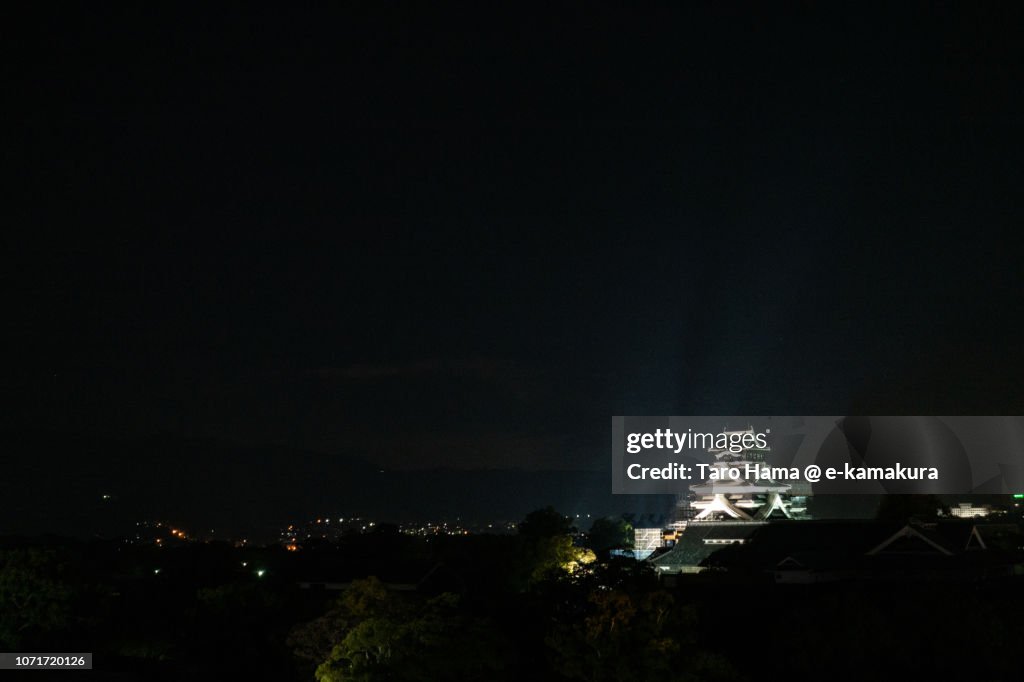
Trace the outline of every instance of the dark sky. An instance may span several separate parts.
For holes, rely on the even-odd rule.
[[[58,6],[4,20],[6,202],[4,428],[82,431],[123,438],[160,433],[356,454],[392,468],[453,467],[593,468],[607,467],[610,416],[624,414],[1018,413],[1021,406],[1021,186],[1021,18],[1017,9],[901,3],[899,9],[800,3],[772,10],[730,2],[683,9],[515,6],[514,12],[368,2],[325,10],[218,8],[190,15],[176,7]]]

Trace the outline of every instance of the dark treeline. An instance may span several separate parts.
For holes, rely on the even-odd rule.
[[[876,585],[855,580],[825,585],[775,585],[770,576],[717,570],[660,581],[644,563],[609,556],[607,548],[625,542],[628,526],[607,519],[596,522],[589,535],[574,533],[569,520],[549,509],[529,514],[516,535],[412,537],[388,528],[290,552],[278,547],[241,549],[218,543],[187,543],[163,548],[107,542],[7,539],[0,547],[0,649],[11,651],[92,651],[103,679],[456,680],[737,680],[805,678],[1017,679],[1020,641],[1024,641],[1024,581],[1018,576],[978,582],[905,582]]]

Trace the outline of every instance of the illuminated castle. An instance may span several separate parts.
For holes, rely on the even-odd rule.
[[[761,521],[776,517],[792,519],[805,517],[807,492],[800,483],[792,484],[764,478],[748,478],[747,472],[762,465],[771,447],[742,447],[737,450],[709,448],[708,452],[716,457],[710,468],[711,474],[702,482],[691,486],[689,499],[681,499],[676,511],[680,521],[709,521],[718,520]],[[751,442],[755,430],[751,428],[743,431],[726,431],[730,442]]]
[[[749,469],[761,470],[770,447],[742,447],[736,452],[723,448],[708,448],[716,460],[707,468],[715,473],[701,482],[690,486],[690,493],[679,496],[671,522],[661,527],[635,527],[635,557],[663,563],[677,560],[696,566],[709,548],[743,541],[746,536],[773,519],[807,519],[807,501],[811,487],[805,482],[782,482],[763,477],[752,479],[747,476]],[[751,442],[753,438],[742,438],[755,434],[751,428],[743,431],[726,431],[727,442]],[[683,545],[700,545],[701,552],[685,560],[678,558],[690,556]],[[670,556],[663,554],[666,549],[673,552]]]

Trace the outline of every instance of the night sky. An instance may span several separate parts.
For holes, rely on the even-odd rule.
[[[90,434],[115,440],[170,436],[352,455],[386,468],[606,469],[612,414],[1021,413],[1021,319],[1022,57],[1019,9],[916,3],[887,8],[800,3],[773,10],[731,2],[681,9],[580,4],[509,11],[368,2],[317,10],[209,7],[192,15],[177,7],[84,5],[4,18],[6,190],[4,229],[4,431]],[[258,457],[239,479],[261,477]]]

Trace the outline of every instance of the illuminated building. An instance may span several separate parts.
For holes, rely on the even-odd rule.
[[[634,556],[639,560],[645,559],[649,556],[657,549],[664,545],[663,536],[663,529],[659,527],[653,527],[651,528],[634,528]]]
[[[751,472],[762,468],[770,448],[747,447],[740,445],[737,452],[731,449],[708,448],[708,452],[715,457],[706,480],[690,487],[692,499],[680,501],[681,517],[694,521],[731,520],[742,521],[759,521],[775,517],[793,519],[806,518],[806,500],[808,492],[800,482],[786,483],[768,478],[750,476]],[[744,431],[725,432],[729,437],[729,442],[751,442],[755,431],[751,428]]]
[[[950,508],[949,512],[951,516],[962,518],[973,518],[986,517],[992,513],[992,506],[987,504],[980,505],[976,505],[969,502],[962,502],[955,506]]]
[[[682,564],[698,561],[723,546],[740,542],[754,530],[753,526],[761,525],[770,520],[781,519],[797,520],[808,519],[807,500],[810,491],[809,484],[800,481],[782,482],[760,476],[753,478],[747,475],[754,470],[763,471],[770,448],[742,447],[737,451],[714,448],[707,450],[716,458],[708,469],[711,473],[706,480],[691,486],[689,495],[679,495],[673,521],[658,527],[635,527],[634,542],[637,558],[654,561],[663,555],[656,551],[663,548],[678,548],[667,561]],[[729,442],[753,442],[754,429],[741,431],[725,431]],[[679,571],[679,566],[666,564],[666,559],[655,563],[660,570]],[[738,524],[752,526],[745,530],[733,527]]]

